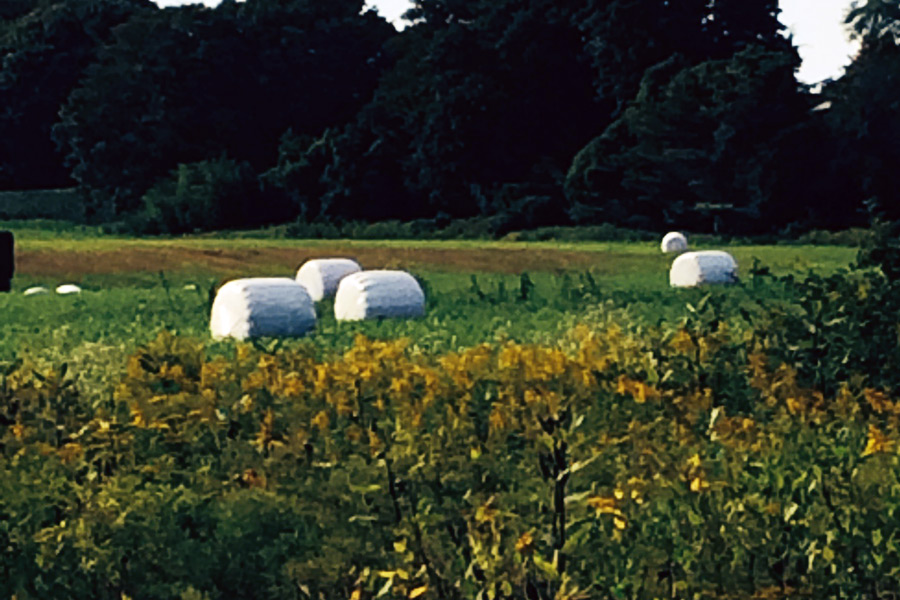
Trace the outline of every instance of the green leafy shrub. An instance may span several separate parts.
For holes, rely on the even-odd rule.
[[[18,363],[7,368],[7,405],[22,397],[43,410],[9,410],[0,427],[0,537],[14,552],[4,554],[2,593],[22,597],[122,598],[492,598],[827,597],[881,597],[899,593],[900,551],[893,542],[900,530],[891,515],[900,507],[900,456],[897,449],[900,403],[856,357],[835,392],[815,387],[816,353],[796,354],[794,330],[780,338],[753,328],[734,328],[725,318],[727,297],[707,294],[674,326],[622,325],[611,317],[573,328],[555,346],[499,342],[436,355],[422,353],[403,340],[358,339],[346,352],[321,355],[308,346],[277,349],[238,344],[232,353],[208,357],[205,343],[165,334],[133,354],[110,402],[89,403],[67,391],[65,373],[40,373]],[[822,281],[812,279],[800,292],[805,306],[815,307]],[[532,278],[523,275],[508,296],[534,296]],[[744,318],[759,325],[764,306]]]
[[[540,227],[530,230],[522,231],[511,234],[517,241],[545,241],[549,240],[562,241],[611,241],[631,242],[655,240],[659,237],[657,233],[619,227],[608,223],[597,225],[591,225],[564,227]]]
[[[877,270],[841,271],[829,277],[811,274],[804,278],[786,276],[777,280],[791,293],[792,302],[770,303],[766,319],[756,323],[757,344],[766,352],[796,369],[804,383],[831,395],[852,382],[881,389],[898,389],[900,378],[900,285]]]
[[[869,236],[861,243],[858,258],[858,264],[863,267],[873,267],[879,269],[886,278],[892,282],[900,281],[900,222],[892,222],[875,219]]]
[[[159,182],[148,191],[143,198],[144,208],[127,222],[127,226],[135,231],[143,233],[186,233],[201,230],[211,230],[235,228],[253,228],[269,223],[287,220],[295,213],[287,202],[271,200],[260,191],[255,175],[248,164],[222,157],[218,159],[180,165],[167,179]]]

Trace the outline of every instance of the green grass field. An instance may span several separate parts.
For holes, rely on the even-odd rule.
[[[667,275],[671,257],[661,255],[656,244],[628,243],[484,242],[464,241],[340,241],[263,239],[206,236],[165,239],[135,239],[104,235],[94,229],[42,222],[0,224],[16,233],[18,268],[13,293],[0,296],[0,361],[25,356],[41,361],[74,363],[86,381],[100,382],[108,369],[122,369],[124,355],[164,330],[206,339],[211,290],[228,278],[260,276],[292,276],[299,264],[314,256],[353,256],[367,268],[400,268],[410,270],[425,282],[428,295],[428,315],[421,320],[354,323],[336,323],[329,303],[319,305],[319,324],[314,334],[297,343],[337,350],[347,347],[358,332],[377,338],[408,337],[425,350],[439,352],[502,338],[533,342],[552,342],[582,319],[599,318],[611,311],[623,311],[617,318],[639,319],[649,324],[676,320],[685,314],[685,305],[700,298],[707,290],[670,290]],[[732,306],[786,293],[750,283],[749,270],[755,261],[778,274],[828,273],[849,265],[856,255],[853,248],[825,246],[729,246],[741,267],[744,285],[708,291],[725,297]],[[46,295],[27,297],[21,291],[36,284],[52,289],[69,281],[83,286],[83,294],[71,296]],[[526,273],[534,286],[523,299],[521,273]],[[230,342],[210,343],[210,349],[228,352]]]

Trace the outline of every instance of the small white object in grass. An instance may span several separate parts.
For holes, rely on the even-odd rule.
[[[361,267],[355,260],[340,258],[332,259],[316,259],[310,260],[303,264],[296,274],[296,281],[305,287],[313,300],[317,302],[336,293],[339,283],[345,276],[362,271]]]
[[[663,253],[667,253],[684,252],[688,250],[688,242],[686,236],[679,232],[669,232],[664,237],[661,243],[661,249]]]
[[[190,291],[198,290],[197,289],[197,285],[195,284],[187,284],[183,286],[183,290]]]
[[[74,284],[62,284],[55,289],[56,293],[62,295],[77,294],[82,292],[82,289],[78,286]]]
[[[341,280],[335,297],[335,316],[337,320],[358,320],[382,317],[402,317],[407,318],[423,316],[425,311],[425,298],[423,290],[416,279],[408,273],[402,271],[374,270],[360,272],[349,275]]]
[[[41,286],[34,286],[36,287],[31,287],[25,290],[23,293],[26,296],[39,295],[48,294],[49,290],[45,287]]]
[[[242,340],[248,338],[264,336],[302,336],[316,326],[315,306],[306,289],[290,278],[248,278],[230,281],[220,288],[213,302],[210,320],[211,334],[216,338],[231,337]]]
[[[729,253],[722,251],[701,251],[699,252],[687,252],[677,257],[673,263],[670,272],[670,285],[674,287],[692,287],[704,284],[728,284],[738,282],[737,263]]]

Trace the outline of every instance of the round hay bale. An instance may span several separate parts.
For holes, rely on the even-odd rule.
[[[349,275],[341,280],[335,298],[335,316],[337,320],[358,320],[382,317],[391,317],[410,318],[423,316],[425,311],[425,297],[422,288],[413,276],[403,271],[375,270],[359,272]]]
[[[74,284],[62,284],[55,289],[56,293],[61,295],[78,294],[82,292],[82,289],[78,286]]]
[[[663,253],[678,253],[688,251],[688,242],[686,236],[679,232],[669,232],[664,237],[661,243],[661,249]]]
[[[22,294],[26,296],[38,295],[42,295],[49,294],[49,290],[45,287],[41,286],[34,286],[36,287],[31,287],[27,289]]]
[[[737,263],[729,253],[722,251],[702,251],[698,252],[687,252],[677,257],[673,263],[670,272],[670,285],[674,287],[692,287],[704,284],[730,284],[738,281]]]
[[[220,288],[213,302],[210,319],[210,327],[213,338],[233,337],[240,340],[263,336],[302,336],[316,326],[315,307],[305,287],[288,278],[249,278],[230,281]]]
[[[354,260],[342,258],[334,258],[332,259],[316,259],[310,260],[303,264],[296,274],[296,281],[305,287],[314,301],[318,302],[324,298],[335,295],[340,282],[345,276],[362,271],[361,266]]]

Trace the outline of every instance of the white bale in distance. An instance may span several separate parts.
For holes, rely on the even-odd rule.
[[[688,244],[686,236],[679,232],[669,232],[664,237],[661,243],[661,249],[663,253],[667,253],[684,252],[688,250]]]
[[[263,336],[301,336],[316,326],[316,316],[314,304],[305,288],[290,278],[248,278],[230,281],[220,288],[214,300],[211,311],[210,326],[212,336],[216,338],[232,337],[241,340],[248,338]]]
[[[354,260],[342,258],[335,258],[331,259],[316,259],[310,260],[303,264],[296,274],[296,281],[305,287],[313,300],[317,302],[336,293],[339,283],[345,276],[362,271],[361,266]]]
[[[382,317],[419,317],[424,315],[425,296],[417,280],[411,274],[401,271],[374,270],[358,272],[341,279],[336,295],[334,308],[336,320],[358,320]]]
[[[692,287],[704,284],[728,284],[737,282],[737,263],[729,253],[722,251],[702,251],[698,252],[687,252],[677,257],[673,263],[670,272],[670,285],[674,287]]]
[[[28,296],[49,294],[49,290],[45,287],[41,286],[34,286],[36,287],[31,287],[27,289],[23,292],[23,295]]]
[[[82,290],[79,286],[72,284],[62,284],[55,289],[56,293],[62,295],[77,294],[82,292]]]

